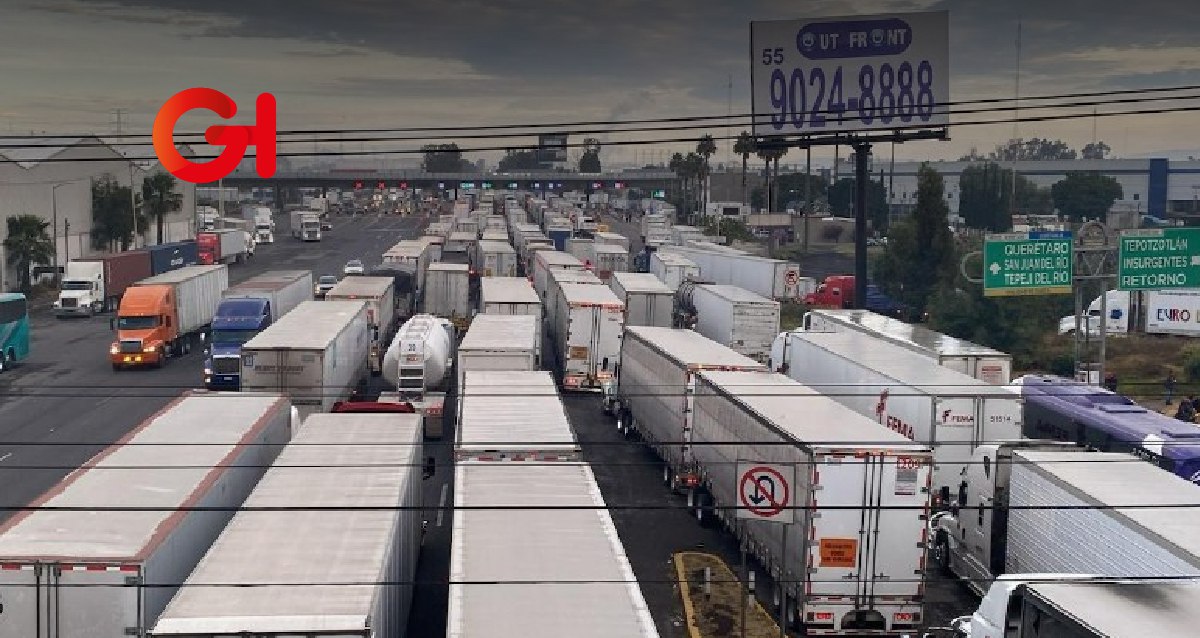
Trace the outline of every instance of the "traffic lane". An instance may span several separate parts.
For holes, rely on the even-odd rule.
[[[735,539],[717,529],[700,527],[684,508],[684,498],[670,493],[662,481],[661,461],[641,442],[627,440],[618,433],[612,418],[602,413],[598,395],[564,394],[564,403],[574,430],[581,443],[584,459],[591,465],[605,502],[609,507],[632,508],[610,510],[616,529],[660,634],[665,638],[683,638],[687,636],[679,594],[675,586],[675,573],[672,556],[679,551],[702,551],[719,555],[737,571],[739,564],[738,548]],[[764,584],[760,569],[758,583]]]
[[[172,360],[162,369],[113,371],[106,354],[113,335],[107,316],[59,320],[46,313],[31,317],[32,355],[15,370],[0,377],[0,505],[21,505],[27,503],[99,451],[116,440],[186,390],[201,386],[203,358],[199,352]],[[342,224],[342,233],[331,234],[320,243],[300,242],[284,235],[278,242],[257,247],[255,257],[245,263],[230,265],[231,284],[272,269],[306,269],[340,275],[344,262],[376,250],[381,236],[415,233],[415,219],[362,219]],[[289,240],[305,246],[299,250]]]
[[[423,498],[424,518],[427,523],[417,568],[407,636],[445,636],[448,607],[448,584],[450,576],[450,552],[452,541],[453,509],[447,509],[454,503],[454,468],[452,450],[456,429],[453,425],[453,409],[445,411],[444,437],[440,440],[426,440],[423,456],[435,458],[435,474],[423,484]],[[454,405],[456,394],[447,393],[446,406]]]
[[[671,559],[674,553],[693,549],[719,555],[736,573],[740,571],[741,554],[736,539],[717,524],[710,528],[702,528],[684,508],[684,496],[672,495],[663,484],[660,459],[641,442],[628,442],[616,431],[614,420],[601,413],[597,396],[565,395],[565,402],[572,425],[582,444],[585,460],[591,463],[605,501],[610,506],[652,507],[657,509],[611,510],[614,522],[660,632],[665,636],[682,636],[686,634],[677,624],[683,615],[679,594],[669,582],[675,575]],[[926,626],[947,626],[952,618],[973,613],[979,602],[964,585],[932,568],[928,571],[925,600]],[[776,613],[771,603],[773,582],[761,564],[749,557],[747,565],[754,571],[758,597],[768,611]]]

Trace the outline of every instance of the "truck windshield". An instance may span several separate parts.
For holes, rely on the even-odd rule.
[[[302,229],[319,229],[319,221],[302,221]]]
[[[65,291],[68,290],[87,291],[91,289],[91,282],[84,280],[64,280],[61,285],[61,290]]]
[[[213,344],[232,345],[242,345],[258,334],[260,330],[252,329],[219,329],[213,330],[211,340]]]
[[[122,316],[118,318],[117,327],[121,330],[128,330],[149,329],[159,326],[159,318],[156,316]]]
[[[270,230],[271,224],[267,222],[261,222],[256,224],[256,228],[260,230]]]

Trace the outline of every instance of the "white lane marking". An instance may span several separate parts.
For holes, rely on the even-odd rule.
[[[444,507],[445,507],[448,495],[448,483],[444,483],[442,487],[439,500],[439,510],[436,519],[436,526],[441,527],[443,523]]]
[[[6,453],[2,456],[0,456],[0,462],[2,462],[12,456],[13,452],[10,452]]]

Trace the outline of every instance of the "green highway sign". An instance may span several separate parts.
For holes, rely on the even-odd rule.
[[[1165,228],[1155,229],[1128,230],[1121,232],[1118,259],[1118,290],[1157,290],[1177,288],[1200,288],[1200,228]]]
[[[1007,296],[1053,294],[1063,294],[1072,292],[1074,257],[1072,234],[1068,231],[1046,231],[1042,232],[991,234],[985,238],[983,257],[984,296]]]

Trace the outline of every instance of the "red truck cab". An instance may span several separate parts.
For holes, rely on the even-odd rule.
[[[824,281],[820,283],[815,291],[806,295],[804,299],[805,304],[819,308],[825,308],[842,309],[852,307],[855,293],[855,277],[851,275],[832,275],[826,277]]]

